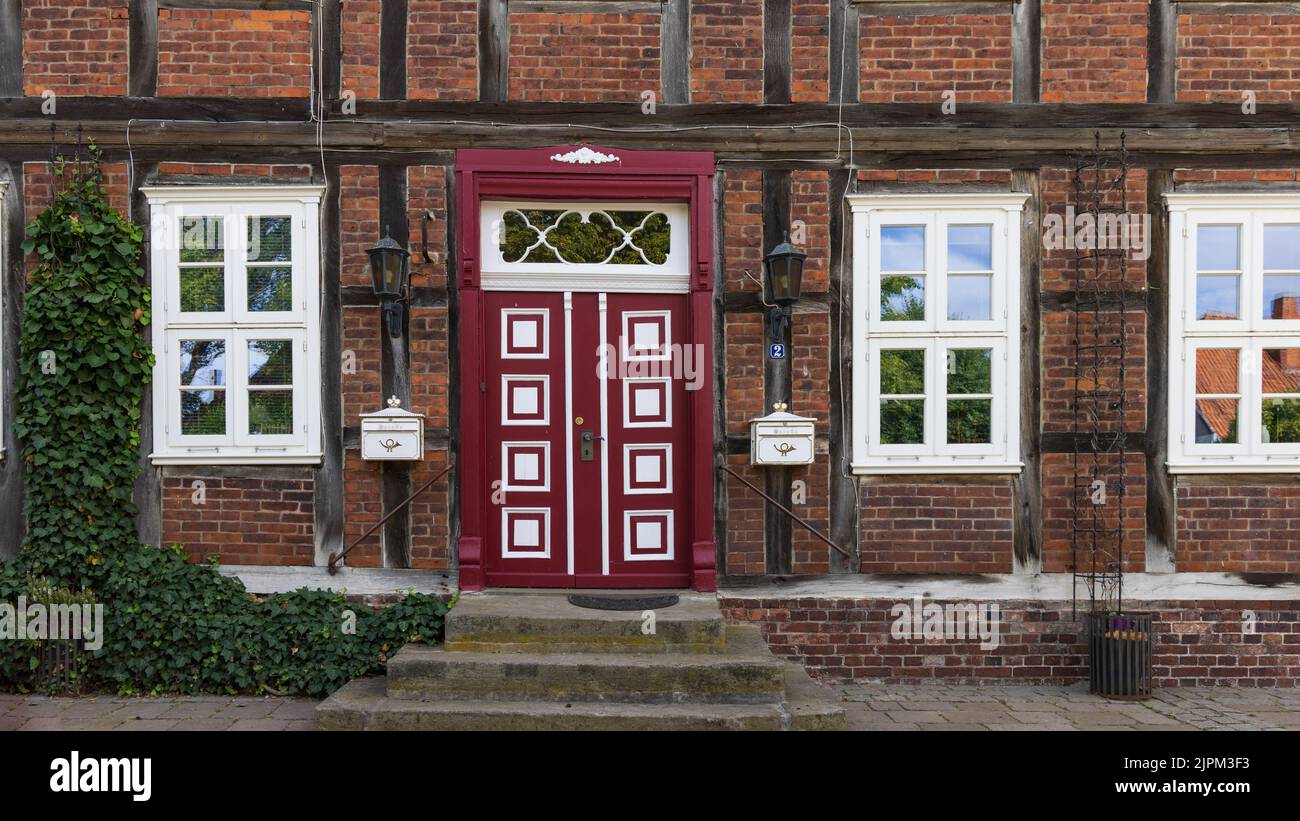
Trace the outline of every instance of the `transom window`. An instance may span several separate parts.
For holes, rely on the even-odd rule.
[[[229,187],[145,188],[153,210],[151,238],[155,314],[155,463],[315,462],[320,458],[319,388],[318,215],[320,187]]]
[[[1171,282],[1170,395],[1169,468],[1173,472],[1300,471],[1300,195],[1253,193],[1249,194],[1167,194],[1171,218],[1170,278]]]
[[[854,470],[859,473],[1009,472],[1018,471],[1018,324],[1019,213],[1025,194],[850,195],[854,216],[854,270],[856,362],[854,372]]]

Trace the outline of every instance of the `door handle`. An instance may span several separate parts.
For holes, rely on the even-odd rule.
[[[594,441],[599,440],[603,441],[604,437],[595,435],[590,431],[582,431],[580,438],[580,461],[593,461],[595,452],[594,445]]]

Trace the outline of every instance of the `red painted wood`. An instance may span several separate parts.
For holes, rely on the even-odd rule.
[[[465,149],[457,157],[457,276],[461,298],[461,532],[458,549],[461,589],[472,590],[485,586],[682,587],[711,590],[716,588],[716,550],[713,539],[713,400],[712,345],[713,312],[712,201],[713,154],[706,152],[649,152],[593,147],[597,151],[618,155],[618,162],[596,165],[568,165],[550,158],[577,149],[576,145],[517,150]],[[632,442],[651,444],[651,427],[622,431],[622,385],[617,379],[607,383],[611,433],[609,475],[604,480],[610,489],[610,574],[603,573],[600,548],[600,479],[587,480],[592,464],[576,461],[580,440],[575,434],[575,573],[567,574],[566,506],[554,490],[564,477],[564,428],[555,422],[563,419],[563,295],[483,293],[479,287],[479,202],[482,198],[659,200],[689,202],[692,228],[691,293],[687,295],[609,295],[606,331],[616,346],[622,310],[658,309],[672,312],[672,343],[701,346],[693,352],[705,369],[697,390],[687,391],[679,379],[671,383],[674,418],[667,442],[674,446],[672,503],[648,502],[655,496],[623,495],[622,445]],[[513,303],[551,307],[551,357],[546,372],[551,378],[551,423],[544,435],[551,444],[550,558],[504,559],[501,555],[501,505],[493,503],[491,483],[501,477],[500,375],[500,308]],[[673,510],[673,560],[628,561],[623,554],[623,513],[628,510]],[[599,383],[587,379],[577,353],[596,349],[591,340],[598,332],[595,294],[574,294],[575,405],[598,393]],[[541,494],[509,492],[507,506],[515,506],[515,498]]]

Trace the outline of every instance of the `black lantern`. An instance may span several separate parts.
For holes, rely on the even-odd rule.
[[[792,305],[800,298],[803,268],[807,255],[790,244],[788,232],[785,239],[768,253],[763,259],[765,284],[769,299],[777,305],[769,311],[771,342],[783,343],[791,312]]]
[[[387,322],[390,336],[396,338],[402,337],[403,313],[402,302],[406,295],[409,265],[409,252],[394,240],[386,227],[384,238],[368,251],[374,292],[382,301],[382,310]]]

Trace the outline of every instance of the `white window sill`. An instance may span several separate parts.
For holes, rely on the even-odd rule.
[[[151,462],[156,465],[319,465],[322,460],[322,453],[252,453],[230,452],[214,453],[155,453],[150,455]]]
[[[937,464],[897,463],[885,464],[873,463],[852,465],[851,471],[855,475],[936,475],[1003,474],[1018,474],[1022,472],[1023,463],[1008,464],[1004,463],[979,463],[972,461],[959,463],[947,462]]]
[[[1166,468],[1170,474],[1259,474],[1263,473],[1282,474],[1300,473],[1300,458],[1263,461],[1254,461],[1248,462],[1221,460],[1207,460],[1203,462],[1187,463],[1167,463]]]

